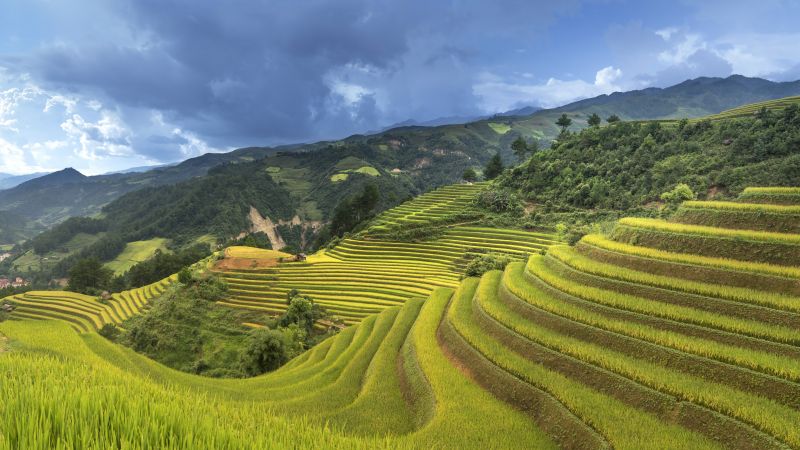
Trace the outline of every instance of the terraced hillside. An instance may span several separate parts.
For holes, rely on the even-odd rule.
[[[428,296],[437,287],[455,288],[471,255],[488,251],[507,254],[521,260],[558,242],[552,234],[461,225],[451,226],[438,238],[423,242],[400,242],[381,239],[382,232],[393,226],[431,223],[459,212],[483,186],[462,184],[445,187],[421,196],[382,214],[363,237],[345,239],[334,248],[312,256],[305,262],[289,262],[266,268],[220,269],[220,273],[228,285],[230,297],[220,303],[226,306],[276,313],[286,308],[286,294],[294,288],[306,294],[348,324],[356,323],[365,317],[392,306],[400,305],[412,298]]]
[[[177,276],[173,275],[155,283],[138,288],[112,294],[107,300],[102,300],[97,297],[66,291],[30,291],[8,297],[4,299],[12,304],[14,308],[10,315],[11,319],[24,319],[55,320],[67,322],[71,327],[80,332],[98,331],[104,325],[110,323],[119,324],[136,314],[140,313],[147,308],[149,301],[163,293],[167,286],[176,280]]]
[[[446,186],[424,194],[382,213],[374,222],[370,230],[374,235],[390,228],[413,224],[423,224],[443,219],[449,216],[460,213],[464,207],[472,201],[475,195],[485,187],[487,183],[474,183],[472,184],[458,184]]]
[[[754,209],[777,215],[774,204],[748,202],[748,193],[737,202],[687,202],[671,222],[624,218],[610,236],[588,235],[573,247],[558,245],[480,277],[449,281],[452,287],[429,285],[427,299],[411,298],[370,315],[270,374],[246,380],[209,379],[174,371],[90,333],[77,335],[61,322],[5,322],[0,327],[12,351],[0,353],[0,447],[47,447],[88,438],[97,446],[224,448],[320,447],[343,448],[619,448],[624,449],[705,448],[779,449],[800,447],[800,259],[795,258],[797,234],[774,230],[772,222],[752,219]],[[420,260],[409,260],[406,270],[394,260],[375,258],[374,264],[384,260],[384,277],[401,279],[427,270]],[[334,256],[316,255],[319,261],[281,266],[279,270],[297,270],[298,282],[308,279],[302,272],[320,264],[353,266],[355,277],[360,263],[333,260]],[[61,417],[71,427],[50,427],[51,417]],[[733,249],[731,241],[747,246],[747,252]],[[368,286],[383,286],[379,281],[363,281]]]

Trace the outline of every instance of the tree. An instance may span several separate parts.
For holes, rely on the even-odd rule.
[[[120,334],[120,330],[115,324],[111,323],[105,323],[97,333],[111,341],[115,341]]]
[[[661,194],[660,198],[668,204],[669,206],[674,207],[686,200],[692,200],[696,198],[695,194],[688,185],[684,183],[680,183],[670,191],[665,192]]]
[[[476,181],[477,179],[477,175],[476,171],[472,168],[468,168],[463,172],[462,177],[462,179],[467,182],[471,183]]]
[[[602,118],[601,120],[600,116],[595,113],[592,113],[587,120],[588,125],[591,127],[597,127],[600,125]]]
[[[568,117],[566,113],[565,113],[560,116],[556,122],[556,126],[557,125],[562,128],[562,132],[563,134],[572,123],[572,120]]]
[[[178,273],[178,281],[183,284],[191,284],[193,280],[193,276],[191,270],[187,267],[183,267]]]
[[[539,151],[539,143],[537,139],[533,139],[532,141],[528,143],[528,153],[533,154]]]
[[[528,152],[528,146],[525,140],[520,136],[512,142],[511,147],[514,154],[520,161],[524,160]]]
[[[620,120],[620,119],[617,115],[613,114],[609,116],[608,116],[606,120],[606,122],[610,124],[612,123],[619,122]]]
[[[380,195],[377,187],[373,184],[367,184],[360,195],[347,198],[341,201],[334,210],[330,226],[331,234],[335,236],[340,236],[356,227],[362,221],[368,219],[372,211],[377,205]]]
[[[277,369],[288,360],[287,351],[287,344],[285,335],[280,331],[267,328],[261,328],[251,331],[249,336],[240,356],[240,364],[242,371],[248,375],[254,376]]]
[[[280,326],[284,327],[295,324],[310,333],[316,320],[320,319],[326,316],[325,309],[314,303],[310,297],[297,295],[291,299],[285,312],[280,318],[278,322]]]
[[[111,280],[113,272],[105,267],[95,258],[86,258],[78,261],[69,271],[69,278],[68,289],[74,292],[89,294],[105,288]]]
[[[503,172],[504,168],[499,152],[498,152],[489,160],[484,170],[484,176],[487,180],[491,180],[497,177]]]

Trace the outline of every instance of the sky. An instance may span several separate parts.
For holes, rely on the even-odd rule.
[[[752,1],[478,0],[228,0],[1,0],[0,5],[0,172],[19,174],[73,167],[89,175],[139,166],[171,163],[209,152],[227,151],[244,146],[265,146],[340,138],[408,120],[481,116],[526,106],[552,107],[610,92],[672,85],[689,78],[738,74],[780,81],[800,79],[800,2],[771,0]]]

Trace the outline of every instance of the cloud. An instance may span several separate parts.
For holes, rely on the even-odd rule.
[[[83,159],[94,160],[110,156],[128,156],[134,153],[131,147],[131,132],[116,114],[106,110],[100,112],[100,119],[94,122],[86,120],[79,114],[73,114],[62,123],[61,127],[70,138],[77,140],[80,144],[80,148],[75,151]]]
[[[31,101],[40,91],[31,85],[23,87],[13,87],[0,92],[0,130],[6,129],[15,132],[19,131],[16,126],[17,122],[16,114],[16,110],[21,103]]]
[[[0,137],[0,172],[15,174],[23,174],[44,171],[48,170],[36,165],[30,165],[27,161],[26,152],[13,143],[6,140]]]
[[[494,75],[486,74],[484,82],[475,86],[475,94],[480,97],[484,109],[488,112],[501,112],[525,105],[533,105],[549,108],[559,106],[576,100],[614,92],[622,89],[616,83],[623,75],[622,69],[609,66],[596,71],[594,82],[588,82],[580,79],[572,80],[563,80],[551,78],[542,84],[531,84],[516,82],[507,82]]]
[[[665,41],[669,41],[673,35],[677,33],[680,30],[676,27],[667,27],[655,31],[655,34],[662,38]]]
[[[343,0],[332,2],[298,2],[283,0],[268,2],[237,2],[235,7],[216,2],[189,2],[185,0],[123,0],[86,9],[102,9],[101,17],[113,16],[112,39],[85,39],[86,31],[62,36],[31,51],[14,64],[17,71],[28,72],[48,90],[77,92],[115,107],[159,111],[180,129],[189,130],[214,147],[278,143],[340,136],[363,130],[365,124],[479,112],[472,90],[476,75],[483,68],[474,55],[493,51],[499,42],[525,42],[543,31],[557,15],[575,11],[578,0],[558,2],[503,0],[491,4],[476,0],[452,2]],[[93,22],[92,32],[103,32],[103,22]],[[360,66],[375,69],[372,73],[354,74]],[[350,81],[340,77],[331,83],[331,74],[353,76]],[[475,30],[485,30],[487,39],[476,39]]]

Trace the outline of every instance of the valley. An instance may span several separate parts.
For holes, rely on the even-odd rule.
[[[28,441],[41,448],[79,440],[88,432],[99,448],[135,441],[137,447],[256,448],[311,445],[329,448],[800,448],[800,194],[797,149],[800,114],[796,97],[744,107],[704,119],[613,122],[561,134],[549,147],[530,152],[492,179],[447,184],[442,175],[420,196],[420,181],[432,176],[412,155],[398,156],[408,140],[380,141],[376,146],[335,146],[216,167],[194,181],[131,192],[105,206],[99,216],[70,219],[33,239],[9,265],[29,265],[31,272],[79,266],[83,272],[69,271],[68,289],[77,290],[76,278],[86,279],[83,292],[35,288],[4,297],[0,306],[0,334],[6,342],[0,360],[0,447],[14,448]],[[430,151],[431,170],[463,173],[465,166],[435,159],[453,153]],[[70,427],[50,428],[49,416],[69,417]],[[514,132],[493,122],[485,127],[499,136]],[[87,248],[100,254],[109,255],[87,264]],[[485,175],[488,167],[469,163]]]

